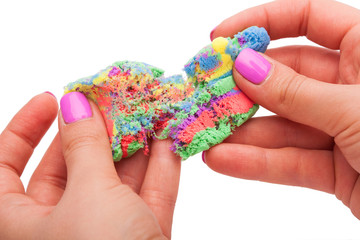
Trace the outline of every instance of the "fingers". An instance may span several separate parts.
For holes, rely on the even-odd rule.
[[[360,87],[356,85],[338,85],[321,82],[298,74],[290,68],[274,60],[260,54],[250,49],[243,49],[235,61],[233,75],[237,84],[251,99],[275,113],[290,120],[321,130],[331,136],[336,136],[352,124],[355,120],[360,118],[359,113],[350,110],[356,107],[356,103],[360,101],[359,91]]]
[[[325,82],[334,83],[338,82],[338,75],[339,67],[340,55],[338,51],[323,48],[308,46],[286,46],[288,47],[283,47],[272,49],[267,50],[266,54],[272,58],[283,64],[288,66],[293,69],[298,73],[306,76],[312,78]]]
[[[59,134],[57,134],[54,139],[44,156],[39,165],[36,169],[30,180],[27,190],[27,195],[40,202],[47,205],[56,205],[62,196],[65,189],[67,177],[67,173],[66,168],[65,161],[63,157],[60,138]]]
[[[19,178],[22,173],[25,166],[33,151],[56,117],[57,111],[57,103],[55,98],[51,95],[47,93],[43,93],[34,97],[17,113],[5,129],[0,136],[0,194],[11,192],[24,192],[24,189]]]
[[[360,23],[360,12],[356,9],[335,1],[321,0],[316,1],[304,0],[303,1],[293,0],[290,1],[284,0],[282,1],[276,1],[245,10],[227,19],[217,26],[211,35],[212,39],[221,36],[227,37],[232,36],[238,32],[243,30],[248,27],[255,26],[264,27],[268,32],[271,39],[276,39],[288,37],[306,36],[309,39],[323,46],[334,49],[339,49],[341,42],[344,37],[356,24]]]
[[[91,105],[83,94],[76,92],[65,94],[60,102],[61,110],[59,117],[59,128],[61,139],[63,155],[66,163],[68,176],[67,189],[71,190],[73,187],[78,193],[79,188],[83,191],[94,186],[114,185],[120,183],[119,177],[117,176],[113,162],[109,140],[102,116],[95,104],[91,102]]]
[[[178,190],[181,164],[179,156],[177,156],[169,149],[172,141],[168,139],[164,140],[153,140],[151,148],[151,155],[149,162],[148,169],[145,176],[144,182],[141,188],[140,195],[151,209],[157,218],[163,232],[166,237],[170,238],[173,214]]]
[[[123,184],[125,184],[131,187],[135,193],[139,193],[144,179],[148,164],[149,158],[149,157],[144,155],[144,154],[141,150],[137,152],[130,158],[121,159],[121,161],[117,163],[115,163],[116,169],[117,172]]]
[[[268,149],[252,146],[236,144],[231,144],[223,143],[212,148],[205,153],[206,164],[215,171],[231,176],[241,178],[253,180],[258,180],[273,183],[306,187],[331,193],[334,193],[334,165],[332,159],[332,152],[324,150],[307,150],[296,148]]]
[[[234,143],[250,145],[266,148],[273,148],[294,147],[312,149],[332,150],[334,145],[333,138],[318,130],[304,125],[293,122],[277,116],[272,116],[270,117],[263,117],[253,118],[249,120],[240,127],[235,130],[224,142],[229,143]]]

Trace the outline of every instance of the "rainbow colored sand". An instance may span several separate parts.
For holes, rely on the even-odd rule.
[[[230,38],[215,38],[211,44],[205,47],[186,63],[184,69],[187,76],[185,80],[180,74],[164,78],[164,71],[145,63],[126,61],[116,62],[105,69],[92,76],[80,79],[65,86],[65,92],[78,91],[83,93],[97,104],[105,120],[113,154],[114,161],[129,157],[143,147],[146,155],[149,151],[148,144],[148,137],[163,139],[169,137],[174,140],[171,149],[184,160],[221,142],[231,134],[232,130],[254,115],[259,106],[254,103],[236,86],[232,76],[232,68],[235,60],[240,51],[245,48],[251,48],[257,51],[265,52],[270,40],[265,28],[251,27]],[[157,130],[161,130],[161,135],[156,135]]]

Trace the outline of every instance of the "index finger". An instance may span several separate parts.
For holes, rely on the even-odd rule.
[[[347,5],[335,1],[323,0],[312,1],[310,0],[286,0],[282,1],[276,1],[251,8],[241,12],[225,20],[212,31],[211,38],[213,39],[219,36],[229,37],[251,26],[255,26],[264,27],[268,32],[272,40],[289,37],[305,36],[310,40],[328,48],[339,49],[343,38],[353,27],[360,23],[360,11]]]
[[[56,99],[48,93],[44,93],[34,97],[17,113],[9,124],[0,135],[0,194],[17,192],[24,193],[24,188],[20,180],[20,177],[27,162],[37,145],[56,117],[57,111],[57,106]]]

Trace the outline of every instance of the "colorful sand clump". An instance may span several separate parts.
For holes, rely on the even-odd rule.
[[[265,52],[270,40],[265,28],[251,27],[230,38],[224,38],[220,37],[213,40],[211,44],[205,47],[186,63],[184,69],[187,76],[186,80],[181,74],[164,78],[164,71],[160,69],[144,63],[127,61],[116,62],[93,76],[80,79],[65,86],[65,93],[76,91],[83,93],[97,104],[105,120],[113,154],[114,161],[129,157],[143,147],[146,155],[149,151],[147,141],[149,137],[161,139],[169,137],[174,140],[171,149],[184,160],[221,142],[230,135],[233,129],[243,123],[257,111],[258,105],[253,103],[235,84],[232,75],[233,64],[240,51],[245,48],[251,48],[257,51]]]

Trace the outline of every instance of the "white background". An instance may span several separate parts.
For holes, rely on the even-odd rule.
[[[165,1],[8,1],[1,0],[0,5],[0,79],[1,83],[0,104],[0,129],[2,130],[14,115],[32,96],[45,91],[51,91],[60,99],[62,95],[63,86],[69,82],[94,73],[117,60],[134,60],[143,61],[165,69],[171,74],[180,72],[182,65],[202,47],[210,42],[209,35],[211,30],[224,19],[244,9],[268,1],[179,1],[175,2]],[[201,160],[201,156],[197,155],[183,162],[179,195],[174,218],[173,239],[360,239],[360,223],[343,204],[332,195],[312,190],[237,179],[221,175],[210,170]],[[25,186],[45,150],[57,132],[57,125],[54,124],[33,155],[22,177]],[[292,44],[312,44],[303,37],[272,42],[270,47]],[[348,0],[344,2],[360,9],[360,2]],[[271,114],[262,108],[256,116]]]

